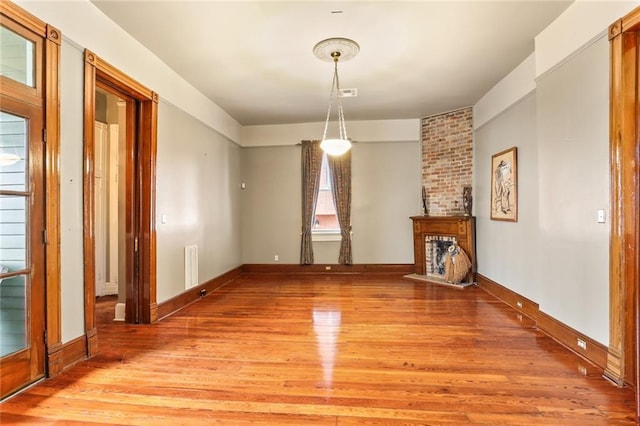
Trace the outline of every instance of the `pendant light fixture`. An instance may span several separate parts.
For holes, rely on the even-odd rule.
[[[0,152],[0,166],[10,166],[15,164],[20,161],[20,156],[14,153]]]
[[[332,61],[334,64],[334,72],[330,95],[329,105],[322,140],[320,146],[328,155],[338,156],[343,154],[351,148],[351,142],[347,135],[346,127],[344,117],[338,72],[338,62],[352,59],[359,51],[359,46],[355,41],[344,38],[330,38],[317,43],[314,47],[313,51],[316,57],[325,61]],[[337,105],[338,133],[338,138],[327,138],[327,133],[334,96]]]

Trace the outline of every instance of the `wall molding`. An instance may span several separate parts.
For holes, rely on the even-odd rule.
[[[54,377],[66,369],[81,361],[88,359],[87,354],[87,340],[85,335],[83,335],[63,344],[58,344],[48,349],[48,357],[49,361],[48,366],[47,377]]]
[[[473,107],[473,126],[476,131],[503,114],[508,110],[520,102],[536,90],[535,77],[535,53],[532,53],[503,78],[487,92],[482,97]]]
[[[609,32],[608,28],[605,28],[598,33],[589,40],[587,40],[584,44],[580,46],[549,68],[535,76],[535,80],[536,84],[540,81],[552,74],[560,68],[572,60],[577,56],[586,50],[601,39],[607,37]]]
[[[239,266],[231,270],[203,283],[173,297],[161,303],[157,304],[157,318],[160,320],[173,314],[203,297],[200,293],[203,291],[208,294],[220,288],[241,275],[243,271],[243,266]]]
[[[252,274],[256,273],[261,274],[358,274],[368,273],[373,274],[410,274],[414,272],[414,264],[356,264],[352,265],[326,264],[301,265],[297,264],[244,264],[242,268],[242,272]]]
[[[607,365],[607,360],[608,348],[600,343],[594,340],[561,322],[542,311],[538,311],[538,316],[537,325],[538,329],[562,345],[598,367],[604,371]],[[579,339],[586,343],[586,349],[578,346],[576,341]]]
[[[537,322],[539,310],[539,305],[527,298],[478,273],[476,276],[477,286],[483,290],[511,307],[517,311],[523,314]]]
[[[536,328],[569,350],[598,367],[604,372],[607,366],[607,360],[608,348],[604,345],[583,334],[540,310],[537,303],[513,291],[483,275],[477,274],[477,283],[478,287],[522,314],[527,316],[536,322]],[[586,343],[586,348],[579,347],[577,343],[579,339]]]

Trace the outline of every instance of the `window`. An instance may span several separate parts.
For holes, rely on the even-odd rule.
[[[314,236],[314,240],[319,240],[322,238],[315,238],[324,235],[339,235],[340,231],[336,210],[334,202],[330,176],[327,158],[327,153],[323,154],[320,178],[320,184],[315,212],[314,225],[312,232]]]
[[[3,53],[0,59],[0,75],[2,75],[30,87],[35,87],[35,67],[34,65],[36,53],[34,42],[24,37],[5,27],[0,27],[0,43]]]

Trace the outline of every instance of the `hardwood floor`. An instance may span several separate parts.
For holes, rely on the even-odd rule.
[[[337,425],[392,424],[617,425],[634,424],[634,393],[629,389],[618,389],[601,377],[602,372],[536,330],[533,322],[474,286],[463,291],[409,280],[394,275],[371,277],[358,275],[244,276],[153,326],[106,322],[99,325],[99,355],[29,389],[0,405],[0,424],[27,422],[42,424],[100,423],[105,424],[254,424]]]
[[[95,310],[96,324],[98,327],[107,325],[114,321],[115,313],[115,307],[117,303],[118,299],[118,295],[109,295],[107,296],[96,297],[96,301]]]

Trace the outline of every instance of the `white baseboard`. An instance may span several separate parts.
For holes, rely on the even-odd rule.
[[[117,303],[115,306],[115,314],[114,321],[124,321],[125,319],[125,303]]]
[[[118,293],[118,283],[116,282],[101,282],[103,283],[98,283],[96,287],[96,296],[98,297],[110,295],[117,295]]]

